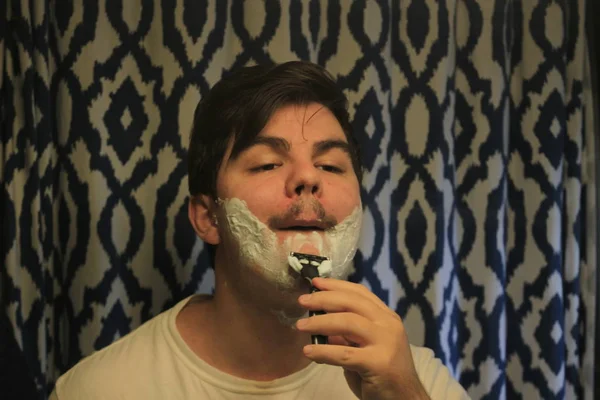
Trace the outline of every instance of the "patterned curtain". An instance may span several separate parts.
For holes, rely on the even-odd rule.
[[[214,280],[206,252],[187,222],[186,150],[193,111],[200,98],[227,70],[249,64],[305,59],[324,65],[346,90],[367,169],[362,186],[366,220],[353,279],[368,286],[403,317],[412,343],[431,347],[475,399],[592,398],[595,330],[596,226],[594,117],[585,24],[585,0],[261,0],[160,0],[44,1],[0,0],[0,214],[1,310],[8,316],[40,392],[46,396],[58,376],[83,357],[107,345],[189,294],[211,291]]]

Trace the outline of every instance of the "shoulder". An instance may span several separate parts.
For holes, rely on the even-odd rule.
[[[417,373],[422,384],[432,400],[439,399],[469,399],[469,397],[458,381],[455,380],[450,371],[441,361],[440,359],[436,358],[434,352],[428,348],[415,346],[411,345],[411,352]]]
[[[147,322],[132,332],[103,349],[96,352],[82,360],[58,379],[52,399],[57,400],[68,400],[78,398],[94,399],[116,397],[122,394],[122,387],[134,388],[143,384],[142,379],[147,382],[148,377],[153,373],[152,369],[157,368],[157,360],[170,353],[167,335],[167,321],[174,309],[172,309],[160,314]]]

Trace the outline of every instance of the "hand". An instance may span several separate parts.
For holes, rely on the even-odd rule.
[[[428,397],[418,377],[412,357],[406,333],[400,317],[364,286],[336,279],[315,278],[312,282],[321,291],[299,297],[299,303],[308,310],[325,310],[327,314],[315,316],[298,321],[297,328],[304,332],[329,336],[329,345],[308,345],[304,347],[304,354],[313,361],[343,367],[346,379],[350,388],[357,397],[363,400],[404,399],[427,399]]]

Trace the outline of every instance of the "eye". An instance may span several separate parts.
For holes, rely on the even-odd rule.
[[[261,165],[257,167],[251,168],[251,171],[254,172],[269,171],[273,170],[279,166],[279,164],[271,163],[267,164]]]
[[[320,165],[317,167],[323,170],[323,171],[328,172],[339,174],[343,173],[344,171],[340,168],[336,166],[332,165]]]

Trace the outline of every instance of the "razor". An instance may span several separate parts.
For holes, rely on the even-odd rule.
[[[288,259],[290,266],[298,273],[310,283],[310,294],[320,290],[312,285],[312,279],[318,277],[325,277],[331,275],[332,267],[331,261],[328,257],[318,256],[310,254],[295,252],[290,252]],[[328,344],[327,336],[323,335],[311,335],[312,344]],[[325,314],[325,311],[315,311],[309,310],[309,317]]]

